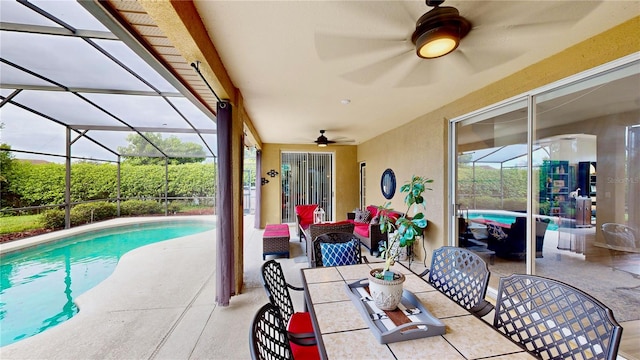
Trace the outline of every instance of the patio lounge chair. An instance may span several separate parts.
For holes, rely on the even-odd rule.
[[[277,307],[271,303],[267,303],[258,310],[252,321],[249,337],[251,346],[250,350],[252,359],[257,360],[267,359],[271,360],[306,359],[319,359],[319,354],[316,344],[311,344],[299,343],[289,340],[284,326],[284,322]]]
[[[539,358],[546,359],[552,358],[591,359],[616,359],[623,329],[614,318],[612,311],[599,301],[581,290],[559,281],[538,276],[514,274],[510,276],[501,278],[496,302],[493,326],[527,351]]]
[[[428,276],[427,280],[432,286],[475,315],[479,317],[485,316],[493,309],[493,305],[485,299],[490,273],[487,265],[481,257],[466,249],[449,246],[444,246],[433,251],[432,261],[429,269],[420,274],[421,277]]]
[[[280,263],[272,259],[263,264],[261,270],[262,282],[268,297],[271,303],[279,308],[283,319],[290,337],[301,338],[310,338],[315,339],[315,336],[309,312],[295,312],[289,290],[303,291],[303,288],[294,286],[287,283]]]
[[[296,219],[300,242],[305,235],[305,231],[308,229],[310,224],[313,224],[314,218],[314,211],[318,208],[318,204],[311,204],[307,205],[295,205]]]
[[[496,256],[507,259],[524,259],[526,256],[526,217],[517,217],[508,229],[494,224],[488,224],[488,249],[495,251]],[[535,224],[536,258],[543,258],[543,253],[544,239],[548,225],[548,222],[536,220]]]

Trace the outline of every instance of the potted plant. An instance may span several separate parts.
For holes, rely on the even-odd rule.
[[[387,244],[382,253],[385,260],[384,268],[371,269],[369,279],[369,290],[376,305],[383,310],[392,310],[396,308],[402,297],[402,285],[405,279],[404,275],[400,273],[395,273],[390,270],[402,249],[413,244],[417,236],[421,236],[428,223],[421,209],[426,209],[423,195],[424,191],[433,189],[427,187],[433,180],[415,175],[399,189],[401,193],[406,193],[404,201],[407,206],[406,212],[396,219],[391,216],[390,201],[379,207],[380,220],[380,232],[388,234]],[[413,209],[415,214],[411,217],[408,216]]]

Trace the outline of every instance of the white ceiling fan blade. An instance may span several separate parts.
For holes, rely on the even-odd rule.
[[[425,5],[409,1],[348,1],[334,2],[339,8],[333,18],[324,25],[325,30],[321,27],[314,36],[316,52],[321,60],[335,60],[358,55],[366,55],[395,48],[407,41],[415,27],[415,23],[419,16],[428,9]],[[354,17],[358,19],[358,31],[354,33],[352,26]],[[414,14],[416,5],[422,7]]]
[[[387,57],[353,71],[343,74],[342,77],[352,82],[362,85],[368,85],[373,83],[387,74],[387,73],[392,72],[397,68],[410,56],[414,56],[413,50],[406,50]]]
[[[321,60],[336,60],[355,56],[359,56],[378,53],[387,50],[402,46],[405,41],[404,37],[387,38],[375,37],[376,38],[368,37],[346,36],[342,35],[323,33],[315,33],[315,45],[317,54]]]
[[[355,141],[354,139],[350,139],[342,136],[341,137],[337,137],[330,139],[338,143],[354,143]]]
[[[347,13],[348,18],[353,19],[354,15],[364,20],[368,23],[375,23],[387,30],[390,29],[400,29],[405,28],[409,24],[414,23],[417,18],[413,18],[413,16],[405,7],[404,1],[393,0],[395,1],[343,1],[335,2],[339,9],[336,11]],[[424,8],[424,2],[420,5]]]
[[[480,49],[476,48],[468,48],[462,47],[455,51],[461,59],[462,57],[471,73],[479,73],[512,60],[518,57],[524,53],[522,50],[510,48],[484,48]]]
[[[423,59],[419,59],[414,53],[415,59],[414,64],[401,80],[395,85],[398,87],[408,87],[423,86],[435,83],[450,74],[451,69],[448,65],[449,61],[445,57],[427,60]]]
[[[594,1],[537,1],[532,8],[530,1],[492,2],[484,2],[479,3],[473,2],[465,2],[460,5],[460,13],[472,23],[471,33],[482,30],[495,32],[505,31],[514,32],[511,37],[527,34],[554,33],[558,35],[557,31],[567,29],[577,21],[584,18],[600,4]]]

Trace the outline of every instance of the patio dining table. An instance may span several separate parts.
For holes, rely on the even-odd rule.
[[[380,267],[382,263],[371,263],[346,266],[310,268],[302,269],[302,278],[305,291],[305,300],[312,319],[321,359],[405,359],[428,358],[451,359],[476,359],[490,357],[516,359],[534,359],[534,357],[508,339],[483,320],[476,317],[430,285],[423,279],[404,266],[398,264],[394,265],[393,270],[402,272],[406,277],[404,289],[414,294],[428,311],[446,325],[445,334],[384,344],[379,342],[354,302],[350,299],[348,284],[366,277],[371,268]]]

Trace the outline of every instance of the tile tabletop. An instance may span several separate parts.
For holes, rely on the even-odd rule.
[[[405,289],[412,292],[428,311],[447,325],[445,334],[417,339],[381,344],[350,297],[347,284],[366,278],[370,269],[382,264],[360,264],[351,266],[329,267],[302,269],[302,275],[308,309],[311,315],[316,334],[320,334],[318,341],[321,357],[325,359],[357,359],[364,358],[387,359],[435,358],[444,359],[478,359],[490,357],[494,359],[533,359],[534,357],[524,351],[485,322],[470,313],[408,269],[398,264],[394,265],[394,270],[404,273],[407,279],[404,284]]]

